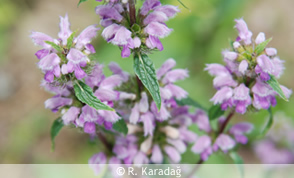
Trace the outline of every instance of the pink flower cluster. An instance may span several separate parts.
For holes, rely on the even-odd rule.
[[[142,48],[154,49],[155,48],[159,49],[160,51],[163,50],[163,46],[159,39],[159,38],[163,38],[169,35],[172,29],[168,28],[165,22],[176,15],[179,11],[178,7],[170,5],[161,5],[160,0],[146,0],[140,10],[135,14],[136,18],[135,24],[131,24],[129,14],[130,14],[129,9],[128,3],[123,1],[113,0],[104,5],[100,5],[96,7],[96,13],[101,17],[100,24],[105,28],[102,33],[102,35],[107,42],[111,43],[118,46],[122,48],[121,56],[126,57],[130,56],[132,50]]]
[[[199,154],[201,158],[201,160],[206,161],[209,157],[213,153],[218,151],[219,149],[225,153],[227,153],[227,152],[235,147],[237,143],[246,144],[248,141],[248,137],[247,139],[246,134],[250,133],[253,129],[253,125],[247,122],[241,122],[234,125],[228,130],[228,133],[220,133],[215,139],[210,135],[213,131],[212,127],[209,120],[207,113],[202,110],[198,110],[192,119],[194,123],[196,123],[198,127],[198,129],[204,132],[204,134],[198,137],[191,149],[191,151],[195,153],[195,154]],[[220,117],[219,119],[218,117],[218,130],[222,126],[225,119],[224,117]],[[234,139],[232,137],[233,135]]]
[[[164,159],[164,155],[167,155],[171,162],[175,163],[179,163],[181,159],[181,154],[187,151],[187,145],[194,142],[198,136],[195,133],[188,130],[188,126],[192,123],[192,116],[189,112],[189,106],[179,106],[174,99],[182,99],[187,97],[187,92],[173,83],[188,77],[188,71],[184,69],[172,69],[177,63],[172,59],[168,59],[157,72],[157,77],[162,85],[161,84],[162,100],[162,107],[159,112],[153,100],[152,102],[146,91],[141,91],[141,97],[139,98],[131,104],[123,103],[117,110],[127,122],[128,132],[127,137],[121,136],[116,137],[113,149],[114,157],[110,158],[108,162],[113,163],[114,159],[116,164],[134,164],[163,163]],[[96,154],[90,159],[89,163],[94,164],[107,163],[106,155],[103,152]],[[96,171],[100,169],[99,165],[93,165]],[[106,159],[96,159],[97,155]]]
[[[34,43],[39,46],[44,47],[35,54],[40,61],[37,64],[42,71],[45,75],[44,78],[47,82],[52,83],[57,79],[66,80],[73,77],[70,73],[74,73],[75,78],[79,80],[87,76],[85,70],[90,62],[90,60],[88,57],[89,54],[95,53],[95,49],[90,43],[92,39],[96,36],[99,29],[96,25],[92,25],[83,30],[77,37],[73,36],[75,33],[70,30],[70,25],[69,20],[67,15],[64,17],[60,17],[60,31],[58,34],[58,39],[55,39],[43,33],[33,31],[30,36]]]
[[[46,90],[56,95],[55,96],[45,101],[45,107],[52,110],[54,112],[61,111],[63,123],[66,125],[72,125],[83,128],[85,133],[89,133],[91,135],[96,135],[96,126],[101,126],[108,130],[112,130],[112,124],[118,121],[121,117],[114,111],[101,110],[97,110],[83,103],[76,99],[71,82],[66,83],[62,86],[54,86],[44,81],[42,85]],[[128,93],[117,91],[115,88],[119,86],[124,82],[128,80],[129,74],[121,70],[116,63],[111,63],[109,66],[110,70],[112,70],[114,74],[109,77],[105,77],[103,73],[103,65],[97,64],[94,67],[92,71],[85,79],[86,84],[92,88],[96,97],[104,103],[113,108],[114,103],[119,101],[128,99],[132,100],[136,98],[136,95]]]
[[[277,50],[273,48],[268,48],[262,49],[262,44],[266,43],[266,39],[264,33],[259,33],[255,40],[252,42],[252,32],[248,30],[247,25],[243,19],[236,20],[236,27],[239,33],[239,35],[233,44],[233,48],[231,51],[227,50],[223,52],[224,61],[227,65],[215,64],[207,64],[205,69],[214,77],[213,84],[217,91],[211,100],[215,105],[219,103],[224,111],[228,108],[235,108],[236,112],[244,114],[249,106],[252,106],[257,109],[267,109],[271,106],[276,106],[276,95],[278,95],[267,82],[272,77],[279,78],[282,74],[284,69],[283,62],[277,55]],[[281,88],[287,99],[293,92],[281,84]],[[259,51],[260,47],[262,51]]]

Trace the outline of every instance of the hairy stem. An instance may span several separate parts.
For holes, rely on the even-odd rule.
[[[108,151],[111,151],[112,150],[112,146],[107,140],[105,136],[100,132],[99,133],[98,131],[97,136],[99,139],[103,144]]]
[[[130,22],[130,26],[132,27],[136,22],[136,11],[135,4],[135,0],[129,0],[129,8]]]
[[[226,119],[223,124],[222,124],[218,133],[218,135],[219,135],[224,132],[224,131],[230,120],[234,114],[235,113],[233,109],[226,118]]]

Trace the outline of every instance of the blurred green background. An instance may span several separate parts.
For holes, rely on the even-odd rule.
[[[56,140],[56,148],[54,153],[50,151],[51,145],[49,131],[53,120],[59,116],[44,108],[44,101],[52,96],[39,87],[42,76],[36,65],[37,59],[33,54],[40,48],[33,45],[29,37],[31,30],[43,32],[53,37],[57,37],[59,19],[59,15],[63,16],[68,12],[72,30],[77,29],[82,30],[89,25],[99,23],[99,19],[94,11],[94,7],[101,3],[91,0],[77,8],[78,0],[0,0],[0,163],[87,163],[89,158],[98,151],[101,145],[90,143],[87,135],[68,128],[62,130]],[[233,28],[235,18],[244,18],[255,37],[260,31],[265,32],[268,38],[273,37],[270,46],[277,48],[279,57],[285,60],[286,70],[279,82],[290,88],[294,88],[294,78],[292,70],[294,66],[294,55],[293,51],[294,39],[294,0],[182,0],[189,9],[186,9],[175,0],[162,0],[163,3],[178,5],[182,11],[178,16],[167,23],[175,31],[168,37],[162,40],[165,50],[161,52],[156,52],[150,56],[158,68],[167,58],[174,58],[177,62],[177,68],[187,68],[190,72],[190,79],[177,83],[189,92],[191,97],[207,107],[211,105],[209,99],[214,95],[215,91],[212,86],[212,78],[204,71],[205,63],[222,63],[221,51],[229,47],[228,40],[236,38],[238,32]],[[95,47],[98,54],[98,61],[107,65],[111,60],[119,63],[123,69],[133,73],[131,58],[121,59],[119,49],[115,46],[106,43],[100,35],[95,41]],[[256,127],[251,137],[255,136],[266,121],[268,116],[266,110],[259,113],[250,113],[245,116],[235,115],[234,122],[239,122],[245,120],[255,123]],[[281,110],[294,118],[294,101],[293,95],[288,103],[278,99],[278,106],[274,108],[274,112]],[[246,163],[259,163],[248,146],[240,150]],[[221,155],[210,158],[209,163],[230,163],[230,160]],[[184,162],[197,163],[197,156],[188,153],[183,156]],[[108,75],[109,70],[105,70]]]

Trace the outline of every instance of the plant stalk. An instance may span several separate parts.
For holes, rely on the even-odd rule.
[[[130,22],[130,27],[132,27],[136,22],[136,11],[135,4],[135,0],[129,0],[129,8]]]

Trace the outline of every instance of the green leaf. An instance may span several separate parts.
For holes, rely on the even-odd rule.
[[[128,131],[128,129],[126,123],[124,119],[122,119],[118,120],[118,121],[114,123],[112,128],[118,132],[123,133],[125,135],[127,135]]]
[[[218,118],[224,114],[224,111],[222,110],[220,105],[213,105],[213,106],[209,108],[208,115],[210,120],[214,120],[214,119]]]
[[[274,120],[273,122],[273,114],[271,108],[271,106],[268,110],[269,114],[269,118],[264,128],[261,133],[261,136],[259,137],[264,137],[267,133],[273,124]]]
[[[268,44],[272,39],[271,37],[270,39],[268,39],[265,41],[257,45],[254,51],[256,54],[257,55],[258,55],[263,52],[266,47]]]
[[[273,75],[270,75],[270,80],[267,81],[267,82],[272,88],[272,89],[278,93],[280,97],[286,101],[288,101],[288,100],[281,88],[280,85],[276,79]]]
[[[58,134],[64,125],[62,120],[61,118],[57,118],[53,123],[51,127],[51,133],[50,131],[52,145],[51,148],[52,151],[54,151],[55,147],[55,138]]]
[[[88,1],[86,0],[80,0],[77,6],[78,6],[82,3]]]
[[[63,51],[61,47],[53,42],[49,41],[46,41],[44,42],[50,45],[56,50],[59,52],[62,52]]]
[[[150,60],[148,56],[144,54],[140,55],[141,54],[136,54],[134,58],[134,70],[136,74],[139,78],[143,84],[147,89],[150,93],[158,109],[159,111],[161,107],[161,99],[159,85],[156,75],[155,68],[153,62]]]
[[[92,88],[87,85],[81,81],[76,81],[74,85],[74,89],[76,97],[82,102],[90,106],[91,107],[95,108],[97,110],[104,110],[115,111],[114,109],[103,103],[95,96],[94,95]]]
[[[191,106],[205,110],[208,110],[205,108],[197,102],[191,98],[189,97],[179,100],[175,99],[178,105],[182,106],[186,106],[185,105]]]
[[[67,40],[67,47],[69,50],[72,46],[75,35],[77,31],[74,31],[69,37]]]
[[[244,178],[244,164],[243,166],[244,162],[242,158],[241,158],[237,152],[232,152],[231,151],[230,156],[234,162],[237,166],[240,172],[241,176],[241,178]]]

